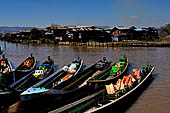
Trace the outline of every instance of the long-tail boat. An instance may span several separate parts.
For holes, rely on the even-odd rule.
[[[1,102],[0,105],[10,105],[10,104],[15,102],[15,101],[19,100],[19,96],[22,92],[36,83],[42,80],[47,77],[53,73],[55,69],[54,68],[54,63],[52,59],[48,55],[48,60],[44,61],[33,73],[30,73],[25,76],[14,83],[12,85],[8,86],[4,84],[2,84],[1,82],[0,87],[3,87],[4,90],[1,90],[0,93],[0,98]],[[9,100],[9,101],[6,100],[10,99]]]
[[[19,96],[20,92],[21,93],[23,92],[20,90],[17,91],[6,85],[7,84],[0,83],[0,107],[2,108],[7,107],[14,103],[18,100],[20,99]]]
[[[125,56],[123,56],[123,58],[116,62],[111,66],[107,72],[108,73],[102,74],[101,74],[92,78],[93,79],[88,80],[88,83],[94,84],[98,83],[99,84],[104,84],[112,82],[113,80],[117,80],[118,77],[119,79],[119,77],[124,75],[127,71],[128,67],[128,58]]]
[[[15,72],[14,79],[13,77],[14,82],[15,82],[23,77],[28,74],[34,71],[36,68],[38,64],[38,60],[37,62],[36,59],[32,54],[30,56],[26,58],[23,62],[16,67]]]
[[[51,60],[50,56],[48,56],[48,59],[41,64],[38,68],[39,69],[37,69],[32,73],[27,75],[14,83],[10,85],[10,87],[16,90],[23,90],[23,91],[37,83],[50,75],[54,72],[54,63],[52,59]]]
[[[14,64],[13,66],[12,62],[8,61],[7,57],[6,59],[5,56],[3,53],[2,58],[0,61],[0,83],[6,84],[7,85],[11,85],[9,84],[13,82],[13,77],[12,77],[14,69],[15,69]]]
[[[26,61],[25,59],[24,62],[19,65],[12,73],[11,75],[10,73],[5,75],[5,76],[2,74],[4,77],[3,76],[3,80],[0,84],[0,89],[1,87],[0,93],[0,97],[1,103],[0,101],[0,106],[6,106],[11,104],[12,102],[17,100],[19,96],[20,93],[24,91],[20,90],[17,90],[11,87],[10,85],[14,83],[14,84],[18,82],[19,81],[23,81],[23,78],[31,75],[35,70],[38,66],[38,61],[36,61],[35,57],[32,56],[32,53],[31,56],[27,58],[26,57]],[[6,100],[10,99],[9,100],[9,101]],[[3,82],[4,81],[6,82]]]
[[[99,60],[101,61],[98,61],[87,68],[79,73],[71,79],[64,82],[63,83],[65,84],[62,84],[55,86],[47,91],[43,92],[40,92],[42,93],[37,95],[41,96],[41,100],[39,97],[39,100],[35,100],[35,102],[41,106],[41,109],[43,108],[53,107],[60,106],[65,104],[76,99],[80,98],[84,95],[85,95],[89,92],[89,88],[87,82],[90,78],[99,75],[97,74],[102,74],[105,72],[107,72],[107,70],[110,66],[111,62],[107,61]],[[33,87],[28,89],[28,90],[21,94],[21,101],[24,96],[24,101],[25,103],[26,99],[31,100],[35,99],[31,97],[32,93],[32,92],[34,89]],[[43,106],[39,104],[44,104],[46,105],[42,107]],[[36,93],[33,95],[36,96]],[[45,104],[46,102],[49,104]],[[37,85],[40,86],[40,85],[41,84]],[[37,109],[36,107],[35,109]]]
[[[110,71],[112,66],[110,66],[111,62],[107,61],[105,57],[101,60],[96,63],[92,65],[88,68],[80,73],[70,82],[64,82],[68,84],[68,85],[63,86],[55,87],[51,89],[46,92],[41,93],[41,101],[48,102],[48,104],[50,107],[47,111],[50,109],[54,109],[57,105],[57,107],[61,106],[70,102],[72,102],[79,99],[100,89],[104,86],[102,85],[98,86],[91,84],[93,85],[90,85],[86,82],[90,79],[92,79],[96,77],[96,76],[103,75],[109,71]],[[25,96],[27,100],[28,99],[30,92],[30,90],[28,90],[20,95],[22,100],[22,96]],[[42,103],[44,102],[40,102],[38,103]],[[34,90],[33,88],[32,90]],[[43,106],[42,108],[44,108]]]
[[[105,85],[106,89],[104,88],[98,91],[79,100],[65,105],[50,112],[51,113],[62,113],[67,112],[74,113],[81,112],[86,113],[101,112],[105,112],[108,110],[115,110],[114,105],[118,103],[119,102],[128,102],[127,100],[131,99],[129,98],[134,98],[134,96],[142,86],[144,87],[144,86],[147,82],[152,76],[151,76],[154,69],[154,66],[153,66],[149,64],[145,67],[137,69],[134,69],[132,74],[128,75],[129,76],[124,76],[120,79],[111,83],[112,84],[107,84]],[[122,104],[117,104],[120,105],[121,105]],[[120,106],[118,107],[122,108]]]
[[[21,97],[21,101],[26,101],[39,99],[40,98],[41,100],[42,94],[43,93],[45,93],[51,91],[53,89],[61,87],[66,86],[69,81],[72,81],[73,78],[77,76],[77,74],[81,71],[83,64],[83,60],[78,57],[78,58],[75,59],[70,63],[59,70],[43,80],[34,85],[30,88],[25,91],[20,95]]]

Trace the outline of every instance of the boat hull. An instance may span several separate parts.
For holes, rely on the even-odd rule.
[[[32,90],[30,94],[30,89],[29,89],[21,94],[20,97],[21,95],[21,101],[32,101],[36,100],[40,98],[41,101],[41,98],[46,98],[46,96],[44,97],[45,96],[41,94],[43,93],[47,93],[45,92],[49,90],[45,90],[44,92],[43,86],[49,87],[47,89],[51,87],[52,88],[59,89],[63,87],[69,83],[76,77],[79,71],[81,71],[82,66],[83,64],[83,60],[82,60],[78,63],[80,63],[78,68],[75,74],[74,75],[74,76],[67,80],[55,86],[54,84],[56,80],[57,81],[64,77],[64,75],[67,75],[67,71],[66,73],[63,69],[61,69],[51,75],[45,79],[41,81],[33,86],[32,87],[31,89],[36,89],[35,90],[36,91],[32,92],[33,90]],[[35,98],[36,96],[37,98],[37,99]]]
[[[106,98],[106,94],[107,94],[105,89],[101,89],[99,92],[101,91],[101,94],[87,100],[84,99],[88,97],[88,96],[81,98],[85,100],[86,101],[83,101],[77,105],[73,105],[67,108],[62,107],[57,109],[51,112],[51,113],[55,113],[56,111],[57,110],[61,110],[62,108],[62,112],[74,112],[72,111],[89,113],[96,112],[121,112],[121,110],[124,110],[129,106],[133,104],[137,98],[141,94],[143,90],[149,86],[153,79],[152,77],[152,73],[154,69],[154,66],[147,76],[142,79],[142,81],[131,89],[129,89],[129,91],[124,94],[120,94],[118,98],[115,99],[115,98],[111,96]],[[94,92],[96,93],[90,94],[93,95],[97,93],[98,92]],[[80,101],[76,101],[73,103],[77,103]],[[125,109],[122,108],[125,107]],[[124,112],[126,111],[122,111]]]
[[[1,99],[0,103],[0,107],[8,107],[9,106],[18,100],[19,100],[19,96],[21,92],[22,91],[0,91],[0,101]]]
[[[27,99],[28,100],[37,102],[43,104],[46,102],[47,102],[49,106],[42,112],[46,112],[53,109],[56,109],[56,107],[60,107],[64,105],[75,101],[81,99],[81,98],[86,96],[100,89],[100,87],[96,88],[95,85],[90,85],[86,83],[85,85],[82,85],[84,82],[85,81],[94,74],[100,70],[95,68],[97,63],[95,63],[88,68],[78,74],[74,77],[68,81],[65,81],[65,85],[62,85],[41,93],[36,93],[29,95],[30,94],[24,95],[20,95],[22,99],[23,100]],[[103,74],[108,71],[106,70],[109,68],[110,64],[106,67],[105,68],[103,72],[102,70],[100,74]],[[43,100],[44,102],[41,101]],[[25,100],[24,103],[26,102]],[[25,97],[27,98],[24,98]],[[38,97],[40,98],[37,98]]]
[[[151,83],[152,83],[153,79],[152,75],[151,75],[144,81],[143,82],[143,83],[132,92],[128,94],[122,98],[116,101],[114,101],[107,104],[109,105],[104,106],[99,109],[95,110],[97,111],[92,111],[91,113],[95,112],[96,113],[106,112],[107,111],[109,113],[110,111],[110,113],[114,112],[118,112],[122,113],[126,112],[127,109],[132,106],[135,102],[145,89],[147,89],[147,86],[148,88]],[[88,111],[87,113],[89,113]]]
[[[116,75],[112,77],[110,75],[110,71],[112,68],[112,66],[113,66],[117,63],[112,64],[114,65],[110,66],[111,67],[106,70],[109,72],[105,73],[105,76],[101,79],[97,79],[102,77],[100,77],[100,76],[94,79],[89,80],[88,83],[91,84],[101,84],[106,85],[104,84],[109,84],[116,81],[121,77],[125,75],[128,69],[128,64],[129,66],[128,59],[127,57],[124,61],[126,62],[124,70],[119,74]],[[118,60],[120,61],[123,59]]]

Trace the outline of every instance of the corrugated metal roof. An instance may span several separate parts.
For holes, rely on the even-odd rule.
[[[148,31],[148,29],[143,29],[137,28],[139,29],[133,29],[136,31]]]

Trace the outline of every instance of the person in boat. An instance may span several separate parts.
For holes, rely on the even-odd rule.
[[[6,67],[7,69],[7,64],[5,60],[1,60],[0,68],[2,69],[2,73]]]
[[[2,56],[2,59],[0,63],[0,68],[2,73],[5,73],[10,71],[10,66],[8,64],[7,57],[6,59],[4,53]]]
[[[110,61],[109,63],[108,61],[105,56],[104,58],[103,56],[103,59],[99,61],[96,65],[96,68],[103,70],[104,68],[109,66],[110,65]]]
[[[48,57],[48,61],[45,61],[44,64],[46,64],[53,65],[54,63],[54,62],[50,57],[49,55]]]
[[[30,60],[26,60],[25,62],[24,60],[24,67],[25,69],[29,69],[29,68],[31,65]]]
[[[105,58],[107,57],[103,57],[102,63],[103,62],[104,63],[106,67],[110,65],[110,62]]]
[[[50,65],[53,65],[54,63],[54,61],[49,57],[51,56],[48,56],[48,60]]]

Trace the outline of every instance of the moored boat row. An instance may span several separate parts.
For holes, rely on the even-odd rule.
[[[6,85],[1,82],[0,87],[4,88],[0,93],[0,98],[3,97],[3,99],[10,97],[11,99],[13,96],[15,101],[7,102],[11,104],[10,105],[16,101],[16,100],[20,100],[23,104],[23,106],[29,104],[29,111],[31,112],[30,108],[35,110],[33,112],[74,112],[94,112],[102,110],[111,105],[117,102],[128,95],[134,92],[135,89],[142,85],[145,80],[149,78],[154,69],[154,67],[150,65],[144,68],[134,70],[134,72],[128,76],[125,76],[128,69],[129,62],[127,57],[124,56],[123,58],[113,63],[109,61],[104,57],[100,60],[83,70],[83,59],[77,58],[70,63],[64,66],[55,72],[53,68],[53,61],[49,56],[48,60],[40,65],[32,55],[26,59],[21,65],[17,66],[18,71],[11,74],[13,78],[13,83]],[[34,67],[33,71],[24,75],[22,72],[25,72],[32,68]],[[20,72],[22,77],[16,79],[16,72]],[[30,60],[37,63],[35,67],[33,65]],[[34,106],[36,104],[41,107]],[[29,65],[31,67],[28,69]],[[32,102],[34,105],[31,105]],[[24,71],[20,71],[23,69]]]
[[[114,82],[110,84],[105,85],[106,88],[104,89],[99,90],[99,91],[87,96],[86,96],[80,100],[79,100],[56,109],[50,112],[51,113],[59,113],[66,112],[73,113],[82,112],[86,113],[101,112],[107,111],[107,110],[110,106],[113,108],[111,108],[113,111],[117,108],[114,108],[114,104],[118,103],[120,101],[127,99],[134,98],[130,96],[138,89],[143,86],[148,79],[150,79],[152,73],[154,69],[154,67],[150,65],[146,66],[148,67],[141,68],[138,70],[133,70],[135,71],[131,74],[130,75],[121,77],[121,78]],[[128,81],[126,85],[125,81]],[[121,84],[122,85],[124,86],[122,88]],[[123,82],[125,84],[122,84]],[[127,100],[126,103],[128,102]],[[119,105],[121,105],[120,103]]]
[[[1,71],[2,69],[1,75],[2,79],[0,83],[0,89],[1,87],[0,94],[0,100],[1,98],[0,106],[9,105],[13,102],[19,100],[19,96],[21,92],[22,92],[28,88],[44,78],[45,78],[54,72],[53,66],[53,61],[49,56],[48,60],[43,63],[39,66],[39,62],[37,61],[36,61],[35,57],[31,56],[33,55],[31,54],[32,55],[27,58],[15,69],[14,68],[10,69],[9,67],[14,67],[11,62],[10,62],[3,56],[3,58],[1,60]],[[35,71],[41,71],[41,72],[38,77],[38,73]],[[5,69],[5,68],[9,69],[5,72],[7,73],[3,73]],[[8,100],[10,101],[7,101]]]
[[[63,82],[63,84],[49,87],[47,86],[53,83],[53,77],[59,78],[62,75],[57,75],[59,74],[65,70],[65,66],[58,72],[55,73],[49,77],[38,83],[33,86],[21,94],[21,101],[24,102],[28,103],[29,102],[33,102],[38,104],[44,107],[41,107],[41,110],[52,109],[62,106],[68,103],[82,98],[87,95],[94,93],[94,92],[99,90],[102,88],[105,81],[101,84],[99,83],[97,86],[94,84],[89,85],[88,81],[91,80],[98,80],[106,78],[112,78],[116,79],[120,76],[126,72],[128,65],[128,59],[125,57],[122,59],[111,65],[111,62],[109,61],[104,57],[103,59],[98,61],[94,64],[90,66],[86,69],[78,74],[68,81]],[[118,62],[123,62],[122,69],[112,70],[116,67],[119,68],[121,67],[116,65],[120,63]],[[43,108],[47,107],[46,108],[46,109]],[[114,71],[116,72],[111,72]],[[47,103],[49,104],[44,104]],[[49,82],[50,80],[50,84]]]

